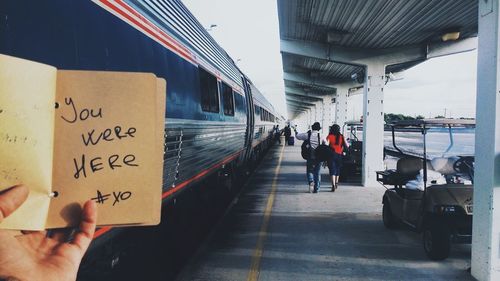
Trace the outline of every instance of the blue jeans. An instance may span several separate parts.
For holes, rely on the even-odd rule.
[[[330,176],[339,176],[340,174],[340,169],[342,165],[342,156],[341,154],[333,153],[333,157],[328,161],[328,165]]]
[[[308,183],[314,182],[314,189],[315,191],[319,191],[320,187],[320,182],[321,178],[320,174],[321,162],[319,162],[313,159],[309,159],[308,161],[307,159],[307,169],[306,171],[307,175]]]

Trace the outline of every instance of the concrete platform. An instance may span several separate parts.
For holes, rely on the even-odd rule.
[[[305,177],[305,161],[300,158],[300,147],[281,147],[276,145],[270,151],[259,168],[251,178],[242,194],[197,254],[179,275],[178,280],[474,280],[467,271],[470,266],[470,245],[454,245],[450,258],[441,262],[430,261],[424,253],[421,242],[421,236],[406,230],[388,230],[382,225],[381,210],[381,198],[385,190],[382,186],[366,187],[342,184],[336,192],[330,192],[326,169],[322,169],[323,177],[323,189],[317,194],[309,194]],[[281,153],[282,157],[279,173],[275,176]]]

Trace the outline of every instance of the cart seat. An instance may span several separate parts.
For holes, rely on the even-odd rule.
[[[396,169],[381,171],[376,172],[377,176],[377,180],[383,184],[390,185],[404,185],[408,181],[415,178],[419,172],[423,167],[423,160],[418,158],[412,157],[406,157],[398,160],[397,162]]]

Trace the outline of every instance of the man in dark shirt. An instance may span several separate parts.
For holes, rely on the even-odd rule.
[[[291,135],[291,131],[290,124],[288,124],[284,129],[285,140],[285,144],[288,145],[289,139]]]

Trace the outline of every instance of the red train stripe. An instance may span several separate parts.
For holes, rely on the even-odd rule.
[[[176,43],[173,39],[160,29],[157,27],[153,28],[154,25],[136,12],[134,14],[138,16],[143,22],[137,20],[129,14],[123,11],[116,6],[108,0],[97,0],[102,4],[111,9],[126,19],[139,27],[143,31],[147,33],[158,40],[162,43],[168,48],[179,54],[180,56],[194,64],[198,64],[190,52],[182,46]],[[116,2],[125,9],[133,11],[130,7],[120,1]],[[159,35],[154,32],[152,32],[152,28],[159,32],[162,36]]]
[[[112,227],[102,227],[98,229],[97,229],[94,234],[94,238],[96,238],[102,235],[112,229],[110,228]]]
[[[109,0],[94,0],[117,13],[137,26],[137,28],[148,34],[159,41],[163,45],[191,63],[197,66],[201,64],[205,68],[211,71],[214,75],[220,79],[222,77],[220,72],[209,64],[204,62],[203,60],[199,60],[191,51],[156,25],[143,16],[122,0],[117,0],[112,2]],[[232,80],[224,76],[226,80],[232,82],[226,82],[242,92],[244,90]],[[125,12],[115,5],[118,5],[128,12]],[[161,36],[157,34],[159,32]]]
[[[139,18],[143,23],[145,23],[150,27],[167,38],[168,39],[179,48],[181,49],[188,54],[190,54],[190,51],[185,47],[179,44],[171,37],[161,29],[135,10],[122,0],[116,0],[117,3],[135,16]]]
[[[237,157],[243,150],[241,150],[237,152],[224,159],[224,160],[214,165],[208,169],[203,171],[200,173],[189,179],[174,187],[174,188],[167,191],[162,194],[162,198],[165,198],[181,189],[187,185],[199,179],[207,174],[211,172],[215,169],[231,161]]]
[[[184,46],[180,44],[161,29],[156,25],[152,23],[146,18],[132,8],[122,0],[117,0],[116,2],[121,6],[138,18],[144,23],[145,23],[151,28],[161,34],[173,44],[176,48],[180,49],[188,55],[192,57],[192,55],[190,51]]]
[[[225,159],[209,168],[209,169],[205,170],[189,179],[183,182],[171,189],[167,191],[162,194],[162,199],[164,199],[169,196],[173,194],[181,189],[185,187],[189,184],[199,179],[213,171],[213,170],[218,168],[223,165],[228,163],[240,155],[239,154],[244,150],[240,150],[235,153],[225,158]],[[112,227],[102,227],[97,230],[94,235],[94,238],[101,236],[106,233],[112,229]]]

